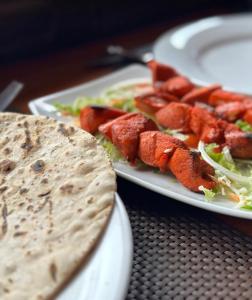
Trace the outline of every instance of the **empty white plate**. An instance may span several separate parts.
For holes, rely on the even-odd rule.
[[[154,55],[157,60],[164,63],[170,64],[183,74],[187,75],[191,80],[200,85],[206,85],[212,83],[220,83],[227,89],[248,94],[252,94],[252,14],[237,14],[235,15],[211,17],[178,27],[163,34],[156,42],[154,46]]]

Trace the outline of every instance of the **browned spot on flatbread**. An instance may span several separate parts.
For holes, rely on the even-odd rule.
[[[27,193],[29,190],[26,188],[21,188],[19,192],[20,194],[21,195]]]
[[[2,210],[2,216],[3,220],[2,227],[2,232],[4,236],[7,232],[8,228],[7,215],[8,217],[8,209],[5,201],[4,199],[4,204]]]
[[[60,191],[64,194],[71,194],[74,187],[72,184],[65,184],[60,187]]]
[[[3,160],[0,163],[0,172],[6,174],[10,172],[16,167],[16,163],[14,161],[7,159]]]
[[[49,225],[52,230],[54,226],[53,221],[53,203],[51,199],[48,199],[49,205],[49,219],[50,223]]]
[[[43,197],[48,195],[52,192],[51,191],[47,191],[47,192],[42,193],[37,196],[39,197]]]
[[[45,162],[42,160],[38,160],[33,164],[32,163],[31,168],[35,173],[39,173],[44,171],[45,166]]]
[[[48,197],[46,197],[44,201],[38,208],[36,211],[36,213],[42,210],[48,202],[50,198]]]
[[[75,130],[74,127],[71,126],[68,128],[65,127],[65,124],[60,123],[58,128],[58,132],[59,132],[63,135],[67,137],[68,137],[74,134]]]
[[[4,186],[0,188],[0,194],[4,193],[8,188],[7,186]]]
[[[43,178],[41,181],[42,184],[47,184],[48,183],[48,179],[47,178]]]
[[[27,207],[27,211],[33,211],[33,207],[34,206],[30,205]]]
[[[32,151],[30,150],[34,147],[33,146],[30,135],[30,132],[27,128],[25,131],[25,142],[21,144],[21,148],[27,151],[27,152]]]
[[[51,277],[53,280],[54,281],[56,282],[57,280],[57,267],[55,263],[51,263],[49,269]]]
[[[11,153],[13,151],[9,148],[5,148],[3,151],[5,155],[7,155]]]
[[[13,237],[17,237],[26,235],[28,233],[24,231],[18,231],[20,232],[15,232],[13,236]]]

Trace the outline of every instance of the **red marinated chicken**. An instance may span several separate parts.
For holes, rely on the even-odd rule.
[[[161,132],[151,131],[152,132],[148,131],[141,133],[138,154],[140,159],[148,165],[159,168],[163,172],[170,170],[183,185],[193,191],[199,192],[199,186],[204,186],[205,188],[212,189],[217,185],[211,177],[214,173],[213,168],[203,161],[198,153],[190,151],[185,143],[173,137],[167,135]]]
[[[176,103],[174,102],[167,105],[163,108],[158,111],[155,115],[158,124],[159,124],[165,128],[176,129],[181,130],[181,132],[185,133],[189,133],[191,132],[190,123],[190,118],[192,107],[187,105],[183,103]]]
[[[165,93],[169,93],[175,95],[175,96],[180,98],[182,97],[191,91],[194,87],[194,86],[190,81],[190,80],[183,76],[175,76],[162,83],[160,87],[160,90]]]
[[[165,93],[167,94],[161,93],[153,93],[149,94],[146,94],[135,97],[134,102],[135,100],[135,105],[139,110],[144,112],[148,114],[153,114],[159,110],[164,107],[170,102],[178,102],[179,100],[178,98],[171,94]]]
[[[136,161],[139,144],[139,137],[142,132],[147,131],[154,130],[158,130],[156,124],[151,120],[147,118],[143,115],[139,113],[131,113],[116,119],[106,124],[99,127],[99,131],[112,141],[113,144],[117,147],[124,157],[132,163]]]
[[[81,128],[91,133],[95,133],[100,125],[105,123],[110,120],[126,114],[127,113],[121,110],[109,107],[89,106],[84,108],[83,108],[80,113],[80,122]]]

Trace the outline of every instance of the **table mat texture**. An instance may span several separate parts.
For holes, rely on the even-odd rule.
[[[252,299],[252,238],[246,236],[228,226],[216,218],[215,214],[189,206],[152,192],[119,178],[118,183],[118,190],[126,206],[131,223],[134,241],[134,253],[132,275],[126,300],[141,299],[218,299]]]

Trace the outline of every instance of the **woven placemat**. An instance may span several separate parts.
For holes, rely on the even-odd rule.
[[[234,230],[215,218],[214,214],[186,205],[139,187],[122,179],[118,179],[118,191],[124,202],[128,211],[132,227],[134,242],[134,253],[132,274],[127,299],[149,299],[153,300],[158,299],[252,299],[252,239]]]

